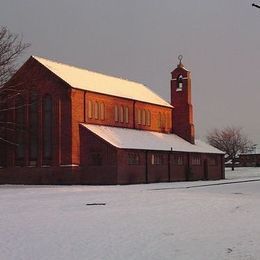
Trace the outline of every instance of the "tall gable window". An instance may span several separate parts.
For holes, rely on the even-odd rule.
[[[53,128],[53,104],[52,99],[50,95],[45,95],[42,102],[43,122],[43,163],[46,164],[50,164],[53,156],[53,134],[52,136]]]
[[[24,165],[25,153],[25,130],[24,132],[25,126],[25,100],[20,95],[15,101],[15,112],[16,132],[16,142],[17,146],[16,151],[16,165]]]
[[[6,104],[6,98],[2,95],[0,95],[0,135],[3,137],[5,137],[6,132],[5,134],[6,118],[6,110],[5,112],[6,107],[5,102]],[[0,167],[2,166],[6,166],[6,162],[7,162],[6,158],[6,154],[5,149],[1,149],[0,150]],[[4,142],[3,144],[2,142],[0,145],[4,148],[5,146]]]
[[[30,97],[29,112],[29,117],[30,143],[30,149],[29,155],[30,165],[32,166],[36,166],[36,164],[38,157],[38,112],[38,98],[36,93],[34,92],[33,91]]]

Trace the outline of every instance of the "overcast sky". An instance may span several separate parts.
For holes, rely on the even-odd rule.
[[[254,142],[260,145],[260,9],[251,6],[253,1],[243,0],[103,0],[0,0],[0,25],[8,27],[12,32],[22,34],[25,41],[32,44],[23,59],[27,59],[31,55],[36,55],[111,75],[125,78],[143,83],[151,88],[164,98],[170,100],[170,73],[177,65],[177,55],[184,54],[183,62],[186,68],[192,71],[192,88],[196,136],[203,138],[210,129],[226,126],[241,126]],[[260,0],[255,0],[255,4],[260,4]]]

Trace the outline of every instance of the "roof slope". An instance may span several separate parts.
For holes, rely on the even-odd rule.
[[[84,90],[105,94],[120,97],[131,99],[154,104],[169,107],[173,107],[163,99],[148,88],[142,84],[118,78],[109,76],[68,65],[56,62],[39,57],[35,56],[31,56],[36,60],[51,71],[70,85],[71,87]]]
[[[171,149],[174,151],[186,152],[207,153],[224,154],[223,152],[201,141],[197,140],[196,139],[195,144],[191,144],[178,136],[174,134],[165,134],[156,132],[130,129],[114,127],[103,126],[88,124],[81,124],[86,128],[112,145],[118,148],[131,149],[149,150],[153,150],[170,151]]]

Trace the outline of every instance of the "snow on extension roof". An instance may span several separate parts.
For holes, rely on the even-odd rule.
[[[31,56],[36,60],[70,85],[71,87],[84,90],[126,98],[154,104],[168,107],[172,107],[169,103],[156,94],[148,88],[142,84],[118,78],[101,74],[84,69],[56,62],[43,58],[35,56]]]
[[[197,140],[196,139],[195,144],[191,144],[178,136],[174,134],[167,134],[149,131],[131,129],[114,127],[102,126],[98,125],[86,124],[80,124],[112,145],[118,148],[131,149],[150,150],[171,151],[171,147],[173,151],[187,152],[206,153],[224,154],[223,152],[201,141]]]

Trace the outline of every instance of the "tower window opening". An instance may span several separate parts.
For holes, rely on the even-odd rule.
[[[182,91],[183,87],[183,76],[181,75],[179,75],[177,81],[177,87],[176,91]]]

